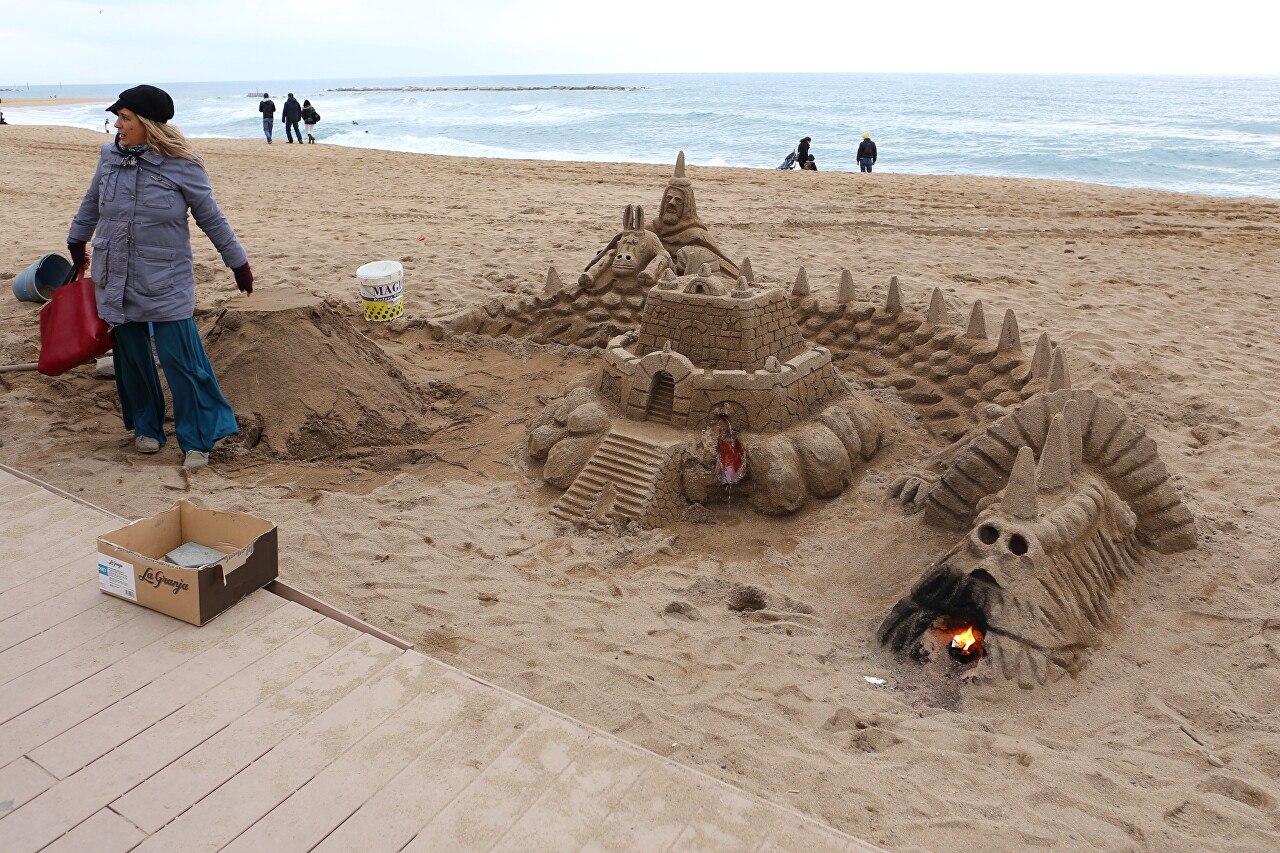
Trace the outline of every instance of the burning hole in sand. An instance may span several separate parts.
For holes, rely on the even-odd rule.
[[[947,643],[947,651],[950,658],[953,662],[963,665],[975,664],[982,657],[985,632],[979,627],[970,623],[959,625],[955,624],[956,620],[945,620],[947,624],[936,629],[951,639]]]

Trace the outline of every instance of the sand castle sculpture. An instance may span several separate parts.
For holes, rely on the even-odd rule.
[[[1042,333],[1028,359],[1014,312],[1006,310],[996,340],[989,339],[983,303],[974,302],[963,327],[952,324],[944,294],[936,288],[923,312],[907,305],[895,276],[877,301],[860,299],[851,271],[843,270],[834,299],[811,296],[807,272],[801,266],[789,291],[756,283],[749,259],[733,266],[699,219],[681,154],[663,200],[659,221],[645,229],[639,207],[627,207],[623,231],[592,261],[574,289],[563,286],[553,267],[540,296],[498,299],[432,323],[438,337],[467,332],[603,348],[603,367],[583,376],[529,424],[528,450],[550,485],[567,490],[552,509],[557,518],[655,525],[680,516],[688,506],[743,496],[764,514],[794,513],[812,497],[833,498],[848,488],[856,469],[874,457],[889,433],[894,416],[843,377],[856,374],[869,386],[893,390],[944,445],[922,468],[894,480],[889,494],[931,526],[967,532],[965,539],[929,569],[880,626],[881,642],[918,660],[948,655],[970,680],[1008,679],[1032,687],[1078,671],[1110,620],[1114,591],[1140,571],[1147,549],[1170,553],[1196,547],[1195,521],[1171,481],[1154,443],[1114,402],[1070,385],[1066,353]],[[717,450],[728,435],[739,436],[746,450],[746,477],[726,485]]]

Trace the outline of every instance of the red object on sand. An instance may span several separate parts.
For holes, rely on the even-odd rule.
[[[717,468],[717,478],[720,483],[728,485],[735,483],[741,480],[745,474],[746,464],[745,450],[741,441],[735,438],[720,439],[718,443]]]
[[[114,348],[115,342],[107,323],[98,317],[94,281],[86,274],[82,274],[77,280],[54,290],[51,300],[41,308],[39,320],[41,337],[38,372],[51,376],[57,376],[86,361],[97,358]]]
[[[417,238],[418,241],[425,241],[426,237],[425,233],[424,235],[419,235]]]

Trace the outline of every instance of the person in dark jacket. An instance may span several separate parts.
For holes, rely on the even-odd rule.
[[[320,116],[311,104],[310,100],[303,100],[302,117],[307,135],[309,144],[316,142],[313,132],[315,126],[320,120]]]
[[[804,164],[808,161],[811,137],[806,136],[799,141],[796,151],[796,161],[802,169],[806,168]]]
[[[302,118],[302,106],[296,99],[293,93],[288,93],[287,99],[282,110],[282,116],[286,129],[286,133],[289,144],[293,143],[295,135],[299,144],[303,142],[299,123]]]
[[[809,155],[806,161],[802,164],[801,169],[804,170],[817,171],[816,161],[813,155]]]
[[[875,144],[870,138],[870,133],[864,133],[856,154],[856,157],[860,167],[860,171],[869,173],[873,171],[872,167],[875,163],[877,158],[877,149]]]
[[[274,117],[276,110],[276,106],[270,98],[269,94],[264,92],[263,99],[260,103],[259,110],[263,118],[263,130],[268,144],[271,144],[273,131]]]
[[[222,394],[194,322],[195,280],[189,225],[189,213],[233,271],[237,288],[251,295],[254,278],[245,251],[215,200],[205,166],[179,130],[168,123],[175,113],[171,96],[154,86],[143,85],[126,90],[108,110],[117,116],[115,140],[103,146],[94,176],[68,231],[67,243],[76,272],[86,265],[86,243],[92,238],[91,272],[98,315],[110,326],[116,343],[113,353],[116,385],[125,428],[133,431],[138,452],[155,454],[165,442],[165,398],[155,362],[158,355],[173,402],[174,430],[187,468],[205,466],[215,442],[239,431],[233,411]]]

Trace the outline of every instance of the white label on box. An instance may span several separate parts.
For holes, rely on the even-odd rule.
[[[103,591],[124,597],[137,603],[136,583],[133,564],[99,553],[97,559],[100,587]]]

